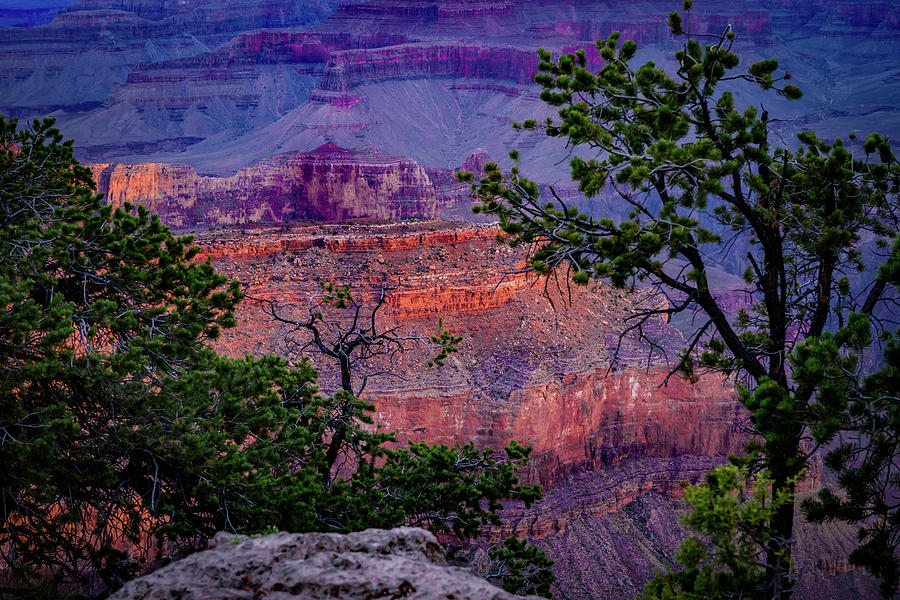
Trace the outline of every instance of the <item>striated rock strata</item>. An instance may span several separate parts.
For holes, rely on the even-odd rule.
[[[443,369],[427,368],[428,354],[415,342],[389,366],[403,378],[386,377],[370,380],[365,396],[375,404],[377,422],[398,432],[398,438],[453,444],[462,439],[498,449],[513,438],[535,448],[528,479],[552,486],[576,470],[601,470],[633,459],[691,456],[720,457],[739,450],[744,439],[734,426],[744,418],[730,386],[713,376],[692,385],[674,376],[663,386],[668,370],[660,355],[648,355],[646,343],[633,336],[619,337],[628,316],[642,306],[658,306],[660,300],[644,293],[631,295],[601,286],[594,289],[568,288],[563,280],[546,282],[516,271],[522,266],[522,254],[494,241],[499,230],[490,225],[464,226],[432,222],[404,225],[293,227],[289,229],[244,229],[199,234],[197,241],[219,270],[242,281],[249,297],[277,302],[286,315],[302,316],[309,297],[318,289],[317,279],[350,283],[359,299],[372,298],[385,286],[394,287],[379,318],[383,324],[426,335],[435,330],[439,316],[447,328],[464,336],[459,353],[452,355]],[[290,355],[296,350],[285,327],[257,325],[266,319],[262,303],[246,302],[238,316],[241,325],[222,339],[222,349],[234,354],[272,352]],[[684,341],[675,329],[658,319],[648,323],[645,332],[672,356]],[[319,362],[323,388],[333,390],[335,365]]]
[[[663,386],[668,371],[661,355],[648,356],[646,343],[632,336],[618,337],[634,310],[660,301],[644,293],[631,295],[603,286],[594,289],[568,288],[564,282],[537,280],[520,273],[522,254],[495,242],[497,227],[426,222],[413,224],[232,229],[198,234],[197,241],[219,270],[241,280],[250,299],[241,306],[238,329],[225,333],[219,348],[231,354],[274,352],[296,357],[297,347],[288,329],[268,321],[259,301],[276,301],[285,316],[303,317],[307,299],[318,289],[317,280],[349,282],[357,299],[373,298],[385,286],[401,286],[391,292],[379,323],[426,335],[435,330],[439,316],[449,330],[463,335],[459,353],[451,355],[443,368],[426,368],[427,354],[415,343],[393,361],[391,371],[402,376],[371,379],[364,396],[376,406],[376,424],[397,431],[399,439],[446,443],[473,440],[479,447],[499,448],[512,438],[533,446],[533,459],[523,479],[544,484],[546,497],[528,509],[513,504],[505,510],[504,525],[483,541],[483,548],[512,533],[529,538],[556,559],[557,597],[575,599],[632,597],[654,571],[673,565],[673,553],[684,533],[679,523],[683,485],[699,481],[707,470],[742,448],[744,415],[729,384],[710,376],[693,385],[673,377]],[[810,598],[818,588],[870,597],[876,586],[841,562],[853,543],[850,531],[807,527],[798,529],[801,590]],[[659,320],[647,324],[646,333],[670,355],[684,340],[671,325]],[[325,392],[336,388],[335,365],[316,359]],[[820,473],[815,471],[807,485],[815,486]]]
[[[324,90],[343,92],[363,84],[396,79],[408,79],[452,76],[458,78],[508,80],[519,84],[530,82],[535,70],[535,61],[531,52],[509,48],[457,45],[408,44],[375,49],[346,51],[333,53],[325,69],[320,86]]]
[[[247,599],[269,597],[287,600],[368,600],[376,598],[406,598],[410,600],[510,600],[521,598],[497,588],[466,569],[448,566],[443,550],[430,532],[414,528],[398,528],[390,530],[371,529],[344,535],[319,533],[295,534],[281,533],[255,538],[218,533],[207,550],[191,555],[144,577],[131,581],[111,596],[111,600],[147,600],[166,597],[187,600],[211,598]]]
[[[553,568],[557,579],[553,597],[579,600],[634,597],[654,573],[675,566],[673,557],[680,542],[689,533],[679,524],[686,508],[678,499],[681,495],[681,484],[700,477],[718,461],[708,457],[681,457],[668,459],[646,459],[595,472],[575,473],[559,485],[545,491],[545,498],[526,510],[514,507],[506,511],[502,536],[510,532],[526,536],[557,561]],[[847,563],[846,556],[856,545],[855,527],[844,524],[809,525],[798,511],[795,516],[796,549],[795,554],[797,585],[794,597],[803,600],[827,598],[875,599],[879,597],[876,579]],[[479,552],[475,552],[475,563],[479,562]]]
[[[196,0],[173,1],[85,0],[68,5],[48,24],[33,28],[0,30],[0,112],[16,115],[41,115],[57,110],[79,113],[101,108],[114,88],[125,81],[131,69],[138,65],[191,56],[209,51],[245,31],[258,29],[310,25],[328,15],[334,6],[329,0],[284,1],[280,0],[227,0],[213,3]],[[90,146],[100,141],[85,138],[104,137],[111,118],[108,113],[103,125],[85,128],[95,135],[79,135],[79,141]],[[139,120],[129,115],[129,128],[118,127],[119,136],[131,128],[140,128]],[[122,110],[114,109],[115,121],[123,122]],[[58,5],[66,3],[47,0],[38,4]],[[140,147],[126,148],[126,152],[147,151]]]
[[[78,157],[95,162],[176,162],[189,164],[202,172],[228,175],[273,153],[313,148],[330,141],[347,147],[376,146],[388,152],[407,155],[430,168],[460,163],[475,147],[483,147],[503,161],[509,148],[522,149],[527,174],[557,173],[562,150],[536,132],[513,132],[509,122],[546,116],[530,78],[537,60],[535,49],[541,45],[556,54],[587,46],[591,69],[603,67],[592,42],[616,30],[641,45],[638,60],[665,64],[677,45],[668,32],[666,16],[673,6],[658,0],[626,2],[517,2],[510,0],[369,0],[346,2],[327,0],[229,0],[213,3],[196,0],[78,0],[45,26],[0,31],[0,113],[36,117],[56,110],[65,134],[76,139]],[[900,46],[900,20],[890,2],[866,0],[843,2],[754,0],[697,5],[687,25],[693,33],[718,34],[731,26],[743,65],[776,56],[805,93],[801,103],[740,86],[735,90],[739,105],[762,105],[781,120],[772,123],[790,146],[794,131],[812,127],[827,139],[856,132],[860,144],[873,122],[889,137],[897,128],[895,59]],[[41,0],[41,4],[58,8],[59,0]]]
[[[699,481],[707,470],[742,448],[744,415],[729,384],[710,376],[693,385],[673,377],[663,386],[668,370],[662,355],[649,355],[645,340],[620,334],[634,310],[661,302],[646,293],[628,294],[602,286],[593,289],[569,288],[563,280],[538,280],[521,273],[523,254],[495,242],[497,227],[434,222],[408,224],[251,227],[198,234],[197,241],[219,270],[240,280],[249,297],[238,313],[239,326],[217,342],[229,354],[273,352],[296,358],[297,340],[288,329],[270,321],[261,307],[276,301],[282,315],[301,318],[319,280],[351,283],[355,297],[370,300],[385,287],[394,287],[378,321],[384,326],[401,325],[401,332],[428,336],[441,317],[446,328],[463,336],[459,353],[451,355],[443,368],[427,368],[428,353],[413,343],[389,365],[395,375],[371,379],[364,396],[375,405],[376,424],[397,431],[399,441],[424,440],[449,444],[472,440],[480,447],[499,448],[512,438],[533,446],[533,459],[523,479],[544,484],[546,497],[528,509],[513,504],[505,509],[504,527],[492,532],[475,553],[476,563],[484,548],[511,533],[528,537],[556,559],[557,597],[575,599],[632,597],[655,570],[673,565],[673,553],[684,533],[679,523],[683,485]],[[841,563],[852,543],[850,532],[839,529],[798,528],[800,587],[810,598],[817,588],[871,598],[872,581]],[[671,325],[656,319],[646,324],[645,333],[671,356],[685,341]],[[336,388],[335,365],[315,359],[325,393]],[[807,485],[815,485],[820,473],[815,471]]]
[[[347,151],[330,143],[310,152],[278,155],[241,170],[232,177],[203,177],[187,165],[145,164],[132,165],[108,164],[91,164],[100,191],[113,206],[121,206],[124,202],[145,206],[158,214],[165,223],[173,227],[182,228],[256,222],[328,221],[358,218],[388,219],[427,218],[437,216],[440,210],[433,187],[424,169],[408,158],[383,154],[373,149]]]

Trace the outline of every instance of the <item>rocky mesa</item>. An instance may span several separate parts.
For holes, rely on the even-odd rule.
[[[149,164],[91,164],[98,188],[111,205],[120,206],[126,202],[144,206],[157,213],[166,224],[180,229],[259,222],[280,223],[295,221],[330,221],[359,218],[394,220],[413,218],[433,218],[440,215],[440,205],[428,175],[422,167],[406,157],[383,154],[374,149],[345,150],[333,144],[326,144],[312,151],[277,155],[228,177],[205,177],[187,165]]]

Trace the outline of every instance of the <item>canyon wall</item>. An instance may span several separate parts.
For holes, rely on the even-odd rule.
[[[671,566],[673,553],[686,532],[679,524],[684,484],[698,482],[709,469],[743,448],[747,419],[729,383],[710,375],[693,385],[669,374],[663,355],[649,353],[646,341],[634,335],[620,336],[633,312],[662,302],[646,292],[630,294],[601,285],[590,289],[569,287],[564,279],[541,280],[525,274],[522,252],[496,243],[498,229],[492,225],[465,225],[434,221],[402,224],[245,227],[197,234],[201,257],[209,256],[218,270],[241,281],[248,298],[238,311],[238,328],[224,333],[218,349],[230,354],[275,352],[295,359],[304,340],[288,326],[273,322],[266,309],[274,304],[280,317],[303,319],[310,298],[319,291],[318,280],[351,284],[354,297],[370,303],[386,288],[388,297],[377,322],[411,338],[405,350],[386,364],[368,364],[369,370],[393,373],[370,379],[364,397],[375,405],[376,424],[397,432],[397,439],[451,444],[472,439],[478,446],[499,449],[512,438],[533,447],[532,461],[522,474],[525,481],[542,483],[546,497],[528,509],[512,504],[504,510],[504,525],[483,541],[483,548],[510,534],[526,536],[556,559],[557,597],[577,599],[632,597],[655,571]],[[820,590],[872,598],[876,587],[868,576],[848,568],[844,559],[854,540],[850,528],[814,528],[798,523],[801,598],[814,598]],[[428,367],[429,352],[418,342],[436,331],[438,317],[449,331],[463,336],[458,352],[449,356],[444,367]],[[644,332],[672,358],[685,339],[663,320],[651,320]],[[313,355],[324,393],[337,388],[336,365]],[[821,473],[814,469],[807,486],[816,486]]]
[[[487,79],[506,80],[521,84],[530,82],[535,70],[534,53],[510,48],[456,45],[407,44],[382,48],[336,52],[332,54],[323,74],[320,86],[323,90],[342,92],[364,84],[397,79],[410,79],[440,77],[453,77],[463,79]]]
[[[395,2],[357,2],[341,5],[336,11],[338,15],[359,19],[372,16],[412,19],[420,18],[437,19],[467,17],[481,17],[489,15],[500,15],[509,14],[515,5],[514,0],[452,0],[444,2],[424,1],[412,1]]]
[[[679,457],[669,459],[647,458],[598,471],[574,473],[561,484],[545,491],[545,497],[530,508],[511,507],[504,513],[504,526],[487,545],[510,533],[526,536],[556,560],[553,569],[557,579],[553,597],[583,600],[602,598],[633,598],[655,573],[674,566],[672,559],[681,540],[690,533],[679,524],[686,508],[678,499],[683,492],[681,482],[701,479],[704,473],[717,464],[716,460],[703,457]],[[797,541],[793,558],[797,565],[794,597],[800,600],[818,600],[822,598],[879,599],[877,581],[862,570],[848,564],[846,556],[856,545],[856,527],[845,524],[810,525],[797,510],[795,517],[795,533]],[[477,563],[481,551],[475,551],[474,556]]]
[[[188,164],[203,174],[230,175],[277,152],[308,150],[330,141],[349,148],[371,146],[410,157],[429,169],[457,165],[478,146],[504,161],[509,147],[522,149],[526,173],[542,176],[556,171],[564,149],[536,132],[512,132],[510,122],[549,114],[537,99],[539,89],[530,83],[540,45],[557,54],[587,47],[591,69],[603,67],[592,42],[615,30],[640,44],[638,59],[665,65],[679,43],[670,36],[665,19],[672,7],[657,0],[629,2],[513,2],[505,0],[314,2],[259,0],[232,0],[212,4],[195,0],[79,0],[41,27],[0,30],[0,113],[27,118],[55,112],[65,134],[75,139],[78,158],[92,162],[143,162]],[[738,103],[763,106],[780,120],[773,124],[789,143],[797,129],[814,128],[827,138],[852,133],[864,140],[874,116],[887,136],[898,127],[896,108],[884,99],[896,96],[892,57],[900,50],[900,23],[889,3],[869,1],[846,2],[757,0],[698,4],[688,21],[692,32],[720,33],[730,26],[743,64],[777,56],[805,93],[800,103],[738,85]]]
[[[329,14],[333,7],[330,1],[233,0],[211,3],[198,0],[141,2],[85,0],[73,3],[60,11],[52,21],[39,27],[8,29],[0,29],[0,111],[8,115],[19,116],[44,115],[58,109],[74,114],[87,113],[101,108],[116,86],[126,81],[129,72],[136,66],[207,52],[245,31],[263,28],[306,26],[315,23]],[[78,136],[88,147],[98,142],[83,134]],[[106,129],[94,127],[93,131],[102,136]],[[131,153],[138,152],[143,148],[132,146]]]
[[[68,4],[67,0],[33,0],[24,6],[18,6],[14,3],[6,3],[0,4],[0,28],[19,27],[34,27],[48,23],[59,10]]]
[[[551,487],[577,471],[599,471],[639,459],[696,456],[721,458],[740,449],[746,438],[737,426],[745,419],[729,383],[710,376],[693,385],[675,376],[667,379],[668,369],[661,355],[648,355],[646,343],[634,336],[619,337],[627,317],[639,309],[658,305],[660,300],[647,293],[630,294],[601,286],[591,289],[569,288],[563,280],[548,283],[521,272],[522,254],[496,242],[497,227],[428,222],[420,224],[363,226],[331,226],[228,230],[198,234],[197,242],[221,272],[241,280],[252,301],[245,303],[238,317],[242,325],[224,337],[221,348],[238,356],[246,351],[292,354],[299,342],[289,328],[274,323],[263,328],[252,324],[266,321],[267,302],[275,302],[285,315],[301,316],[320,279],[351,284],[357,298],[372,299],[385,287],[392,287],[378,322],[426,336],[436,329],[439,316],[448,330],[464,335],[459,353],[452,355],[443,369],[426,367],[429,356],[423,345],[412,340],[405,352],[393,357],[388,369],[403,377],[372,378],[364,395],[375,404],[377,422],[398,432],[398,440],[424,440],[449,444],[470,439],[480,446],[500,448],[513,438],[534,448],[527,478]],[[646,333],[673,356],[684,338],[659,318],[646,326]],[[325,391],[335,386],[334,366],[318,360]]]
[[[373,149],[345,150],[333,145],[325,145],[311,152],[277,155],[228,177],[203,177],[187,165],[147,164],[130,165],[112,164],[91,164],[99,192],[105,195],[107,202],[117,207],[126,202],[147,207],[159,215],[164,223],[176,228],[192,228],[257,222],[326,221],[360,218],[391,220],[435,217],[441,213],[434,189],[425,170],[410,159],[380,153]]]
[[[207,37],[256,29],[293,27],[309,25],[328,15],[334,9],[334,3],[327,0],[227,0],[212,3],[201,0],[77,0],[64,9],[61,16],[106,10],[113,10],[130,13],[158,27],[183,30],[199,37]]]

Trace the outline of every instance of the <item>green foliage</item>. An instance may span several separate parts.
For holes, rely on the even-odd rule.
[[[773,495],[773,480],[765,474],[751,475],[745,466],[725,465],[714,469],[708,473],[704,484],[685,488],[685,500],[692,510],[684,519],[685,525],[703,537],[692,536],[683,540],[676,554],[676,559],[683,568],[655,576],[646,586],[640,598],[647,600],[719,600],[743,598],[764,600],[772,597],[766,582],[766,550],[776,541],[786,550],[785,541],[773,540],[774,520],[779,507],[793,505],[793,494],[783,488]],[[788,556],[785,552],[777,558],[784,560]]]
[[[616,192],[631,212],[620,220],[590,217],[568,207],[556,195],[548,203],[539,184],[522,176],[516,154],[509,174],[490,164],[480,180],[463,173],[478,197],[477,211],[496,216],[509,244],[531,247],[530,268],[543,275],[567,267],[577,285],[600,279],[618,287],[651,286],[668,299],[668,315],[691,310],[700,320],[674,367],[693,382],[704,370],[726,373],[744,384],[740,397],[752,415],[753,427],[765,444],[754,468],[764,468],[778,489],[789,489],[807,461],[800,442],[808,432],[853,426],[841,403],[829,399],[827,373],[843,367],[862,340],[854,312],[867,324],[883,303],[888,273],[897,273],[896,264],[871,265],[880,255],[863,256],[860,245],[888,248],[900,227],[900,167],[887,140],[874,132],[857,151],[839,139],[826,142],[811,132],[800,132],[796,151],[773,144],[768,113],[753,106],[738,107],[731,86],[740,81],[797,101],[802,95],[774,58],[743,67],[733,50],[734,35],[729,26],[720,34],[691,35],[687,19],[673,12],[668,22],[675,35],[686,37],[671,73],[651,61],[635,66],[636,45],[616,32],[595,43],[604,63],[597,72],[589,72],[583,52],[556,57],[542,48],[535,82],[542,87],[541,100],[558,109],[556,118],[526,124],[565,141],[571,150],[570,175],[588,198],[606,190]],[[737,258],[748,286],[751,303],[732,318],[711,287],[710,269]],[[786,549],[771,541],[766,579],[774,597],[789,598],[792,585]],[[834,345],[815,349],[808,376],[798,372],[788,356],[814,352],[797,344],[805,338]],[[770,523],[780,539],[793,539],[792,507],[784,504]],[[631,317],[639,325],[660,313],[649,309]],[[849,327],[849,332],[829,338],[826,331]]]
[[[884,354],[885,366],[866,378],[858,386],[856,379],[846,371],[831,374],[819,391],[817,408],[824,417],[814,432],[817,441],[827,443],[840,436],[840,443],[826,454],[825,464],[837,474],[838,491],[828,486],[820,491],[817,498],[805,500],[801,505],[806,516],[812,523],[839,520],[860,525],[857,533],[860,544],[849,556],[851,564],[862,566],[881,579],[881,594],[886,597],[894,597],[900,585],[900,567],[895,540],[900,536],[900,517],[896,509],[895,491],[900,483],[900,473],[897,468],[900,455],[896,441],[900,435],[900,406],[896,393],[900,386],[900,338],[894,336],[887,343]],[[828,352],[829,340],[809,342],[808,352]]]
[[[0,447],[0,552],[7,568],[6,583],[25,586],[40,580],[94,594],[113,587],[166,559],[196,550],[217,530],[248,533],[272,531],[343,531],[416,522],[459,537],[477,536],[487,524],[498,524],[501,499],[532,501],[540,497],[539,487],[520,485],[515,471],[526,463],[531,449],[512,443],[501,456],[466,445],[454,449],[415,443],[408,449],[386,449],[394,435],[372,430],[371,406],[344,386],[331,396],[318,394],[315,371],[304,358],[291,363],[277,357],[230,359],[212,352],[207,342],[235,323],[233,312],[242,295],[237,284],[215,273],[209,262],[199,262],[189,237],[177,237],[143,208],[105,206],[94,192],[90,172],[77,162],[51,121],[34,122],[28,130],[0,118]],[[323,286],[322,307],[347,310],[355,305],[348,287]],[[448,354],[459,340],[440,327],[436,343]]]
[[[427,366],[431,367],[435,365],[444,366],[444,361],[449,355],[458,351],[458,345],[462,340],[462,336],[457,336],[448,331],[444,328],[443,319],[439,319],[438,330],[435,335],[430,336],[430,340],[439,350],[436,355],[432,359],[428,361]]]
[[[35,122],[30,130],[17,130],[15,121],[0,121],[2,200],[0,243],[0,353],[3,444],[0,449],[3,518],[0,547],[15,576],[48,571],[64,581],[97,589],[100,584],[114,587],[144,567],[135,561],[147,558],[154,545],[165,543],[168,553],[188,552],[217,530],[252,531],[274,526],[295,531],[329,528],[336,495],[350,488],[323,488],[320,473],[326,469],[325,441],[333,437],[335,412],[365,421],[366,405],[348,396],[317,397],[314,371],[305,361],[292,366],[275,357],[226,359],[209,350],[205,342],[234,323],[233,310],[241,296],[236,283],[215,274],[208,262],[196,262],[189,238],[177,238],[143,209],[105,207],[93,193],[90,173],[78,164],[50,121]],[[375,448],[387,437],[355,429],[347,441],[364,449]]]
[[[900,403],[896,392],[900,389],[900,336],[895,332],[884,340],[883,364],[879,370],[864,377],[859,366],[872,341],[869,322],[863,314],[853,313],[846,325],[833,335],[827,334],[806,340],[791,355],[795,376],[815,382],[816,398],[811,408],[816,415],[812,436],[817,443],[834,447],[825,455],[825,463],[837,476],[838,490],[827,487],[820,491],[817,498],[805,500],[801,505],[806,516],[812,522],[839,520],[860,525],[857,533],[860,544],[849,556],[850,563],[864,567],[881,579],[881,594],[886,597],[895,596],[900,586],[900,564],[896,541],[900,535],[900,516],[896,508],[896,491],[900,486],[900,450],[896,441],[900,438]],[[879,270],[879,279],[900,288],[900,236],[897,236],[888,260]]]
[[[498,578],[504,590],[519,595],[535,594],[547,598],[552,598],[551,587],[555,579],[551,569],[553,562],[547,558],[545,554],[525,539],[509,537],[501,545],[492,547],[488,552],[490,563],[486,577],[490,580]]]
[[[394,507],[402,509],[407,523],[425,527],[436,533],[450,533],[460,539],[476,536],[487,525],[501,525],[499,513],[502,507],[500,500],[506,498],[523,501],[527,507],[541,497],[540,485],[524,486],[518,484],[517,470],[526,464],[532,448],[522,446],[513,441],[505,449],[505,457],[499,459],[489,447],[479,452],[472,443],[452,448],[438,444],[411,443],[409,447],[388,452],[388,460],[378,475],[379,487],[391,500]]]

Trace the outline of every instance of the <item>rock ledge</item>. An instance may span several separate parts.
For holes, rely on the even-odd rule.
[[[431,533],[423,529],[403,527],[390,530],[371,529],[346,535],[318,533],[298,534],[280,533],[254,538],[218,533],[212,541],[209,548],[131,582],[111,596],[111,600],[125,600],[178,598],[182,600],[216,599],[229,600],[264,598],[275,600],[314,599],[496,600],[522,600],[494,586],[465,569],[447,565],[443,549]]]

